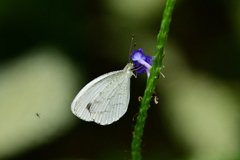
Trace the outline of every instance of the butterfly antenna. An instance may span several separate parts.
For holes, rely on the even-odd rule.
[[[136,47],[137,43],[134,43],[134,47]]]
[[[134,34],[132,34],[130,47],[129,54],[129,62],[131,62],[130,56],[132,51],[133,42],[134,36]],[[134,46],[135,48],[135,43]]]
[[[132,51],[132,47],[134,36],[134,34],[132,34],[130,47],[129,53],[130,55]]]

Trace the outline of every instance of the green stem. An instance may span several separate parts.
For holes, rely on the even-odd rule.
[[[137,116],[136,124],[134,128],[132,144],[132,159],[135,160],[139,160],[142,158],[141,155],[141,146],[143,131],[145,123],[147,116],[147,111],[150,105],[149,106],[151,99],[153,91],[154,93],[156,83],[158,79],[160,72],[164,55],[164,48],[166,43],[170,25],[172,12],[174,7],[175,1],[177,0],[167,0],[163,15],[162,23],[161,23],[159,35],[158,33],[157,37],[157,41],[154,61],[150,71],[150,76],[147,81],[147,86],[145,91],[144,94],[139,111],[138,118]]]

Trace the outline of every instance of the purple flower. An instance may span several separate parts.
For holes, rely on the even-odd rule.
[[[137,70],[134,72],[139,73],[144,73],[145,70],[149,78],[150,73],[150,69],[153,63],[152,61],[152,57],[148,56],[145,56],[145,54],[143,50],[143,49],[140,48],[140,49],[133,51],[131,55],[130,56],[133,62],[134,66],[134,68]]]

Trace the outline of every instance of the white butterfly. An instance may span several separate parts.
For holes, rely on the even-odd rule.
[[[123,70],[115,71],[107,73],[98,77],[87,84],[77,95],[73,101],[71,105],[71,109],[74,114],[81,119],[87,121],[93,121],[101,125],[107,125],[112,123],[116,121],[120,118],[126,113],[128,106],[130,98],[130,79],[134,74],[132,70],[133,68],[133,63],[128,63]]]

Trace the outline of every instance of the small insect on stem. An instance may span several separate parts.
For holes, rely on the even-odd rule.
[[[151,101],[150,104],[158,104],[159,97],[158,99],[156,92],[154,91],[151,97]],[[138,98],[139,103],[140,101],[141,103],[142,98],[143,99],[140,95]]]
[[[152,98],[151,103],[152,104],[153,103],[154,104],[158,104],[159,97],[158,99],[156,92],[154,91],[151,98]]]
[[[141,103],[142,98],[140,95],[138,98],[139,103],[140,101]]]

